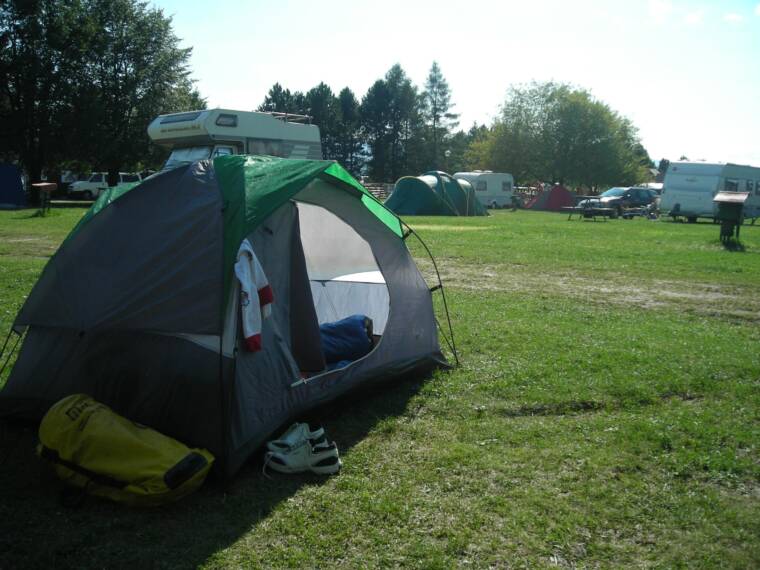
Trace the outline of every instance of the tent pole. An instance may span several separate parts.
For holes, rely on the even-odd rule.
[[[399,220],[406,228],[408,232],[408,235],[414,235],[424,248],[432,261],[438,282],[437,289],[440,289],[450,335],[451,337],[451,342],[450,346],[457,366],[460,365],[455,343],[453,330],[443,285],[437,265],[431,251],[419,235],[405,222],[399,218]]]
[[[5,361],[0,369],[0,379],[2,379],[4,370],[10,361],[11,357],[15,351],[21,339],[22,335],[23,334],[17,333],[17,337],[16,341],[9,352]],[[8,334],[2,348],[0,351],[0,360],[5,353],[5,350],[8,343],[11,335],[14,332],[12,328]]]

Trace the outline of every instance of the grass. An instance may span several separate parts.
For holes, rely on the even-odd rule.
[[[487,219],[409,218],[434,252],[444,274],[462,367],[364,395],[325,412],[325,427],[343,452],[344,470],[336,477],[262,477],[255,463],[245,468],[226,492],[212,483],[179,505],[144,513],[93,499],[77,510],[63,509],[58,502],[59,483],[33,456],[33,429],[7,428],[0,442],[0,567],[420,567],[717,567],[750,568],[760,565],[760,326],[760,226],[742,229],[743,251],[728,251],[721,246],[716,225],[644,221],[569,222],[559,214],[499,212]],[[62,211],[49,218],[29,218],[26,213],[0,213],[0,325],[7,328],[44,263],[82,211]],[[420,256],[420,265],[428,275],[433,268]]]

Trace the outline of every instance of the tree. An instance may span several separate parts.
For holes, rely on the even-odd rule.
[[[296,114],[307,114],[307,103],[305,95],[298,91],[291,93],[289,89],[284,89],[279,83],[275,83],[270,89],[263,102],[257,109],[258,111],[287,113]]]
[[[33,2],[21,0],[6,0],[0,6],[0,149],[18,158],[32,181],[40,181],[43,169],[50,166],[69,149],[73,138],[63,127],[76,116],[76,88],[83,82],[82,73],[85,64],[88,38],[87,9],[83,2],[75,1],[60,3],[53,0],[40,0]]]
[[[312,118],[312,122],[320,128],[321,141],[323,154],[324,159],[336,159],[336,140],[338,125],[338,101],[330,87],[323,82],[321,83],[307,92],[305,97],[306,103],[306,113]]]
[[[138,0],[70,0],[66,2],[51,0],[6,0],[0,4],[0,97],[3,128],[0,147],[14,149],[32,180],[39,180],[43,169],[53,170],[60,160],[75,160],[108,170],[112,182],[122,165],[133,165],[151,154],[145,126],[161,112],[174,111],[179,106],[200,104],[202,100],[190,82],[187,64],[191,49],[178,47],[179,40],[172,31],[170,17]]]
[[[90,104],[89,116],[97,121],[93,126],[91,139],[95,144],[90,148],[96,163],[108,170],[110,183],[115,183],[122,165],[135,163],[147,153],[149,143],[145,125],[167,108],[165,104],[178,94],[178,86],[186,86],[189,74],[187,65],[191,52],[191,48],[180,48],[178,39],[171,29],[171,19],[166,17],[160,9],[148,8],[146,3],[130,0],[89,0],[88,10],[92,23],[99,32],[94,34],[88,64],[90,82],[83,95]]]
[[[370,176],[375,180],[384,181],[388,179],[387,163],[388,135],[388,127],[390,115],[390,94],[386,82],[379,78],[368,90],[362,100],[360,110],[362,132],[367,144],[369,152],[368,168]]]
[[[647,179],[651,160],[638,139],[637,130],[630,121],[614,112],[605,104],[593,98],[587,91],[566,85],[549,82],[511,89],[499,117],[486,137],[472,143],[467,155],[477,167],[510,172],[522,183],[536,180],[581,185],[591,188],[608,184],[631,185]]]
[[[338,94],[338,117],[335,136],[335,158],[351,173],[358,175],[362,165],[361,156],[362,143],[360,130],[361,126],[359,103],[351,90],[347,86]]]
[[[413,148],[420,123],[418,91],[399,64],[395,64],[386,74],[385,79],[388,95],[388,109],[387,142],[389,146],[388,155],[388,172],[392,180],[396,180],[408,171],[410,158],[413,153]]]
[[[432,168],[437,170],[444,152],[443,143],[450,134],[451,130],[457,127],[459,115],[451,112],[453,106],[449,85],[443,76],[438,63],[434,61],[429,72],[422,97],[422,112],[430,132]]]

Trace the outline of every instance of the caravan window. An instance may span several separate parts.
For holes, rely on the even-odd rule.
[[[755,183],[755,193],[756,195],[760,195],[760,180],[757,180]]]
[[[746,183],[746,191],[751,194],[752,193],[754,189],[754,185],[752,180],[747,180]]]
[[[476,184],[476,191],[484,192],[487,191],[487,182],[484,180],[478,180]]]
[[[214,150],[213,157],[226,156],[234,154],[234,148],[227,146],[219,146]]]
[[[509,192],[513,189],[512,188],[511,182],[507,181],[503,181],[502,184],[502,191],[505,192]]]
[[[724,187],[724,191],[731,191],[735,192],[739,190],[739,185],[738,180],[734,179],[726,179],[725,182]]]

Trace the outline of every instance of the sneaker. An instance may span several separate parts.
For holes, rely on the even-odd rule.
[[[313,446],[309,444],[299,446],[286,453],[268,451],[265,456],[264,468],[269,468],[282,473],[298,473],[308,471],[317,474],[333,474],[338,472],[342,466],[336,444],[325,441]]]
[[[306,423],[295,423],[284,433],[276,440],[267,442],[267,449],[272,452],[287,453],[288,451],[305,444],[310,440],[316,441],[324,437],[324,429],[320,426],[312,426]]]

